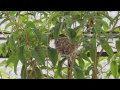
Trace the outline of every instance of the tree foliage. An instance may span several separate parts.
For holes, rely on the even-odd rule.
[[[5,27],[1,28],[0,33],[1,31],[4,36],[6,32],[11,34],[6,36],[6,40],[8,40],[4,43],[0,44],[0,54],[5,57],[7,55],[9,55],[9,57],[4,64],[4,65],[8,66],[12,63],[14,70],[15,74],[16,72],[19,60],[22,63],[21,76],[22,79],[67,79],[68,77],[68,66],[69,66],[67,62],[69,61],[67,56],[62,56],[53,45],[52,48],[50,45],[52,41],[56,42],[58,39],[60,35],[65,35],[69,40],[71,44],[74,44],[81,47],[80,49],[77,48],[76,53],[73,64],[73,67],[71,68],[72,72],[72,78],[77,79],[85,79],[90,78],[94,79],[101,78],[108,78],[112,77],[115,78],[119,78],[120,74],[120,35],[120,26],[116,26],[117,23],[119,19],[120,13],[118,12],[117,11],[117,15],[113,18],[110,16],[108,11],[1,11],[0,14],[1,19],[0,20],[0,26],[5,25]],[[108,40],[114,37],[118,39],[115,43],[115,46],[112,46],[108,43],[114,43]],[[108,57],[103,57],[101,56],[103,51],[107,52]],[[101,45],[101,49],[99,53],[97,53],[97,47]],[[107,64],[110,68],[105,71],[102,69],[104,69]],[[113,49],[117,49],[117,53],[114,53]],[[106,65],[103,65],[104,62],[106,62]],[[107,18],[108,22],[104,20]]]

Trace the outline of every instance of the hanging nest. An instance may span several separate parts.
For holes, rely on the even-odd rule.
[[[71,44],[69,40],[66,36],[61,36],[61,38],[60,36],[55,44],[57,51],[62,55],[69,55],[75,51],[76,47],[76,45],[75,44]]]

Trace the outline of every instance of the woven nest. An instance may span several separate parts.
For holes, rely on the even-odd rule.
[[[57,42],[55,44],[57,50],[60,54],[64,55],[68,55],[74,52],[75,50],[75,45],[70,43],[69,39],[68,38],[64,36],[65,37],[59,37]]]

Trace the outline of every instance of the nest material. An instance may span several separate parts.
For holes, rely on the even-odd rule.
[[[66,37],[59,37],[57,42],[55,43],[57,51],[61,54],[64,55],[69,55],[75,51],[75,45],[70,43],[69,39]]]

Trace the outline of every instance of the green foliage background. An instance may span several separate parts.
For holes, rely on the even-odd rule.
[[[67,60],[66,58],[62,58],[59,54],[56,49],[49,46],[51,40],[57,40],[60,34],[65,34],[69,39],[72,43],[79,43],[82,47],[79,51],[78,49],[79,54],[76,58],[75,63],[73,69],[73,78],[75,79],[102,78],[110,78],[111,75],[115,78],[119,78],[120,76],[120,26],[116,26],[117,22],[119,19],[120,13],[118,12],[117,16],[113,18],[109,15],[108,11],[2,11],[1,10],[0,15],[1,20],[0,25],[6,24],[4,29],[0,29],[0,31],[3,35],[7,32],[12,34],[6,36],[7,42],[0,44],[0,54],[5,57],[6,55],[10,55],[9,56],[8,60],[5,61],[0,64],[1,65],[9,67],[12,66],[15,73],[16,73],[16,69],[19,61],[22,63],[21,76],[22,79],[26,79],[28,78],[33,79],[37,78],[38,79],[66,79],[67,77],[67,65],[64,64]],[[118,39],[115,44],[116,44],[115,49],[117,49],[117,53],[113,54],[112,46],[110,46],[108,40],[112,37],[117,37]],[[100,63],[102,62],[106,62],[107,60],[107,65],[109,65],[110,69],[105,72],[101,70],[105,67]],[[108,57],[102,57],[101,54],[104,49],[108,55]],[[97,46],[101,46],[102,48],[100,53],[98,55],[97,50]],[[109,24],[105,21],[102,19],[107,18],[110,22]],[[90,53],[90,57],[89,58],[87,54],[88,52]],[[2,75],[3,78],[6,78],[4,73]],[[3,71],[5,70],[0,70],[1,73],[5,72]],[[87,34],[91,34],[92,33],[94,34],[91,36]],[[78,27],[77,23],[81,24]],[[117,33],[118,34],[113,34],[113,32]],[[51,74],[52,71],[52,76]],[[103,76],[104,73],[104,77]]]

